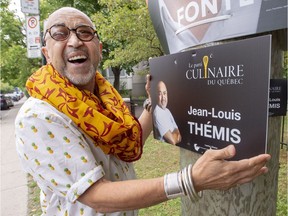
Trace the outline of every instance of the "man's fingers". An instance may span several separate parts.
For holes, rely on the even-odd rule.
[[[211,156],[214,158],[212,159],[219,160],[224,160],[229,159],[235,156],[236,152],[235,147],[232,145],[230,145],[222,149],[218,150],[209,150],[208,149],[207,154],[209,154],[209,158]]]
[[[263,164],[263,165],[267,163],[271,158],[272,157],[268,154],[262,154],[260,155],[259,155],[249,159],[250,161],[250,166],[258,165],[259,164]]]
[[[237,175],[237,179],[239,179],[234,183],[237,184],[243,184],[248,182],[252,180],[258,176],[264,174],[268,172],[268,168],[264,165],[269,161],[270,157],[271,159],[270,155],[265,154],[261,154],[263,155],[256,156],[252,158],[238,161],[238,164],[234,171]]]
[[[254,175],[248,176],[243,177],[245,178],[239,179],[236,183],[236,185],[241,185],[247,183],[251,181],[257,177],[268,172],[268,168],[266,167],[264,167],[262,168],[255,173],[252,174]]]
[[[238,171],[245,170],[249,173],[250,172],[252,173],[257,171],[264,167],[266,163],[270,160],[271,156],[267,154],[262,154],[248,159],[244,159],[237,162],[239,163],[238,169],[239,167]]]
[[[146,77],[146,82],[151,81],[152,76],[149,74],[147,74]]]
[[[224,188],[229,188],[246,183],[251,181],[257,177],[268,172],[268,168],[264,166],[271,157],[267,154],[263,154],[251,158],[249,159],[245,159],[238,161],[227,161],[227,164],[229,164],[229,170],[232,172],[228,177],[230,180],[226,182],[230,182],[230,186],[228,183]]]
[[[149,100],[150,98],[150,86],[151,76],[152,75],[148,74],[146,76],[146,82],[145,89],[147,93],[148,97]]]

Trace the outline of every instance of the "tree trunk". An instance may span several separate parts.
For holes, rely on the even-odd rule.
[[[276,212],[278,181],[279,162],[281,117],[270,117],[268,121],[268,128],[267,151],[272,157],[267,166],[269,170],[268,174],[256,178],[253,182],[245,184],[239,187],[234,188],[227,191],[204,191],[203,196],[197,203],[193,203],[186,197],[182,198],[182,215],[187,216],[249,216],[275,216]],[[282,58],[282,51],[285,47],[285,39],[286,37],[285,30],[280,30],[272,33],[271,67],[271,78],[283,78],[282,70],[283,71],[281,62]],[[181,168],[191,163],[193,164],[200,156],[200,155],[184,149],[181,149],[180,154],[181,162]]]
[[[120,75],[121,69],[118,67],[112,67],[112,71],[114,75],[114,81],[113,85],[116,90],[119,91],[120,87]]]

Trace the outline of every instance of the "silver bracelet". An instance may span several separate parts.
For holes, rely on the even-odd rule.
[[[202,191],[198,193],[196,191],[193,184],[192,175],[192,165],[190,164],[189,166],[184,168],[182,171],[182,175],[185,190],[188,195],[188,196],[192,202],[196,202],[197,201],[202,197],[203,193]]]
[[[202,197],[203,193],[202,191],[198,193],[196,191],[193,184],[192,173],[192,166],[190,163],[190,165],[182,169],[181,171],[173,173],[166,174],[164,177],[164,188],[166,196],[169,199],[173,199],[179,197],[181,197],[187,195],[192,202],[196,202],[197,201]]]
[[[148,99],[146,99],[143,104],[143,108],[147,110],[149,113],[152,107],[151,101]]]
[[[181,171],[173,173],[165,174],[164,179],[164,188],[166,196],[168,199],[172,199],[180,197],[185,195],[182,184],[181,179]]]

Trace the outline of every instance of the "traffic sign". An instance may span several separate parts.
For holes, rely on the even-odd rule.
[[[41,56],[41,43],[40,30],[40,26],[39,22],[40,18],[37,14],[37,16],[26,16],[26,23],[27,35],[26,33],[27,41],[27,46],[28,58],[40,58]]]
[[[21,0],[21,11],[24,13],[35,14],[39,14],[39,0]]]

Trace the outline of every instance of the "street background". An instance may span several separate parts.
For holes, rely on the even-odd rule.
[[[27,184],[27,175],[22,170],[20,162],[17,155],[15,142],[14,127],[14,121],[19,109],[22,105],[26,99],[24,96],[20,101],[14,102],[14,106],[7,110],[0,110],[0,118],[1,154],[1,176],[0,180],[1,190],[0,206],[1,212],[1,216],[26,216],[27,212],[28,189]]]

